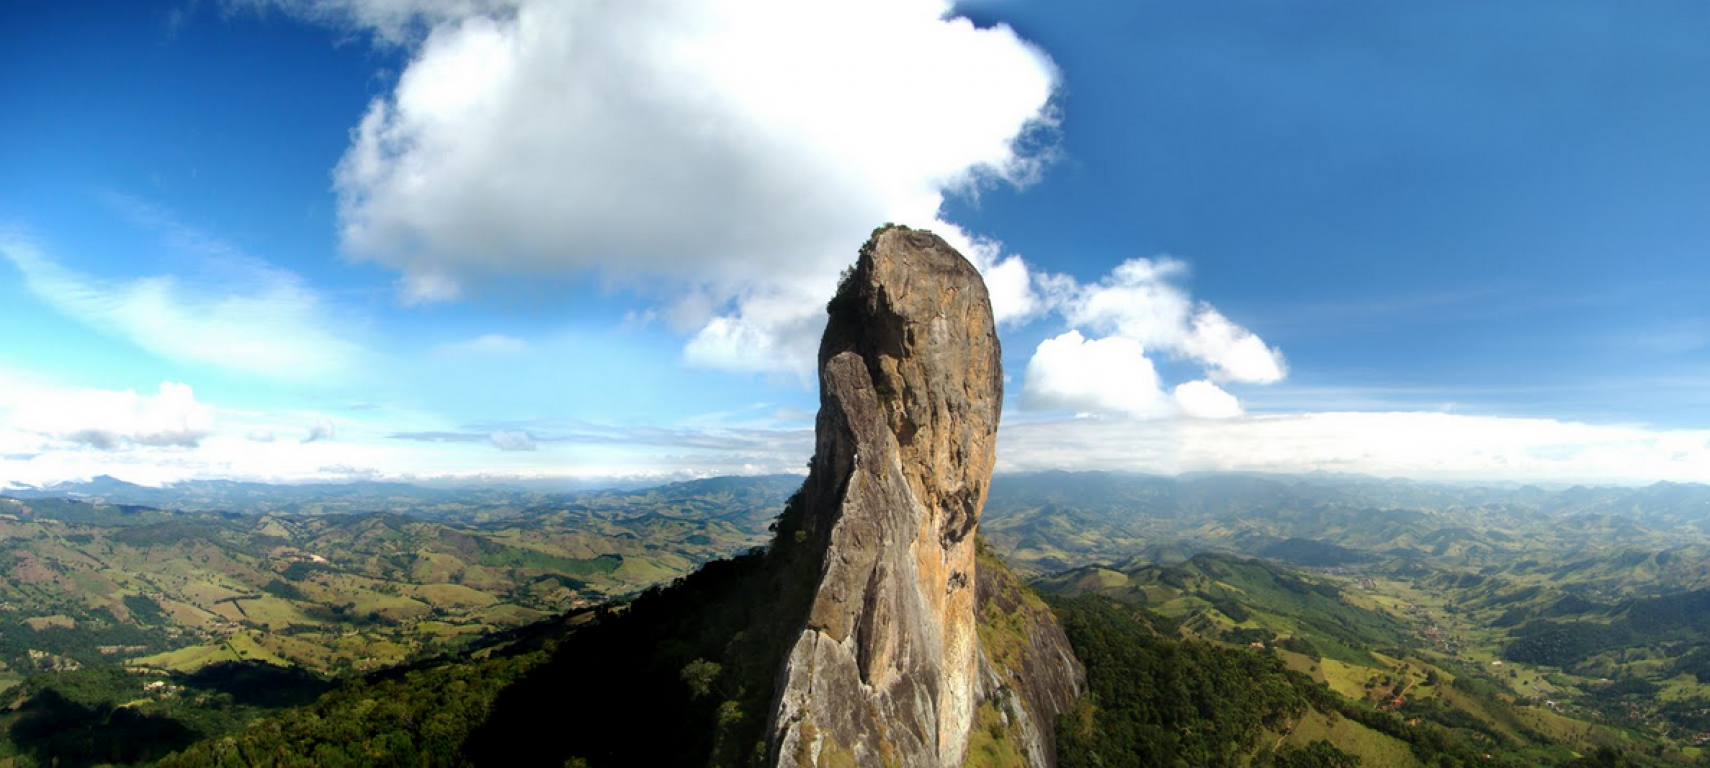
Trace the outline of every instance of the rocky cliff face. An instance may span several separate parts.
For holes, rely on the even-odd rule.
[[[772,752],[781,766],[836,765],[958,766],[966,761],[975,717],[996,722],[1034,765],[1050,764],[1055,716],[1079,693],[1081,671],[1049,613],[1029,609],[1017,584],[980,580],[975,531],[988,489],[1002,400],[1001,358],[986,289],[977,271],[941,239],[927,232],[890,227],[874,234],[833,300],[819,355],[821,406],[816,427],[816,452],[803,492],[802,537],[823,555],[811,607],[783,670],[772,728]],[[981,616],[1008,622],[1001,633],[982,631]],[[1002,641],[1002,653],[982,647]]]

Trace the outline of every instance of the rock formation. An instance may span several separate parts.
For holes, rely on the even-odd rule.
[[[1003,387],[1000,353],[986,288],[976,269],[935,234],[889,226],[875,233],[832,301],[819,355],[821,405],[816,426],[816,451],[803,492],[802,537],[822,556],[811,606],[783,669],[771,731],[773,755],[780,766],[854,765],[960,766],[968,756],[970,734],[982,706],[1035,766],[1052,763],[1055,717],[1078,695],[1082,673],[1054,619],[993,559],[981,574],[975,532],[993,469]],[[1002,627],[981,625],[982,615],[1001,621]]]

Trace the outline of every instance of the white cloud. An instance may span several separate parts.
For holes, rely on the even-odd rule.
[[[1206,364],[1217,380],[1264,384],[1274,383],[1285,378],[1286,371],[1281,352],[1268,346],[1255,334],[1234,324],[1207,304],[1201,303],[1193,314],[1191,331],[1180,343],[1180,349],[1189,358]]]
[[[164,382],[155,393],[81,388],[29,374],[0,370],[0,484],[39,486],[108,474],[150,486],[190,478],[233,478],[272,481],[335,479],[341,475],[326,468],[342,466],[397,475],[413,471],[467,469],[471,459],[429,450],[403,450],[381,444],[374,421],[415,420],[407,411],[367,415],[368,423],[355,422],[348,439],[330,440],[337,431],[330,419],[317,414],[236,409],[201,402],[187,383]],[[277,439],[281,435],[303,435],[306,422],[308,439]]]
[[[1278,382],[1287,375],[1282,352],[1266,345],[1259,336],[1236,324],[1207,302],[1196,302],[1177,282],[1187,275],[1185,263],[1167,259],[1129,259],[1095,284],[1082,284],[1067,275],[1035,275],[1038,303],[1060,314],[1073,331],[1041,344],[1029,366],[1024,388],[1028,406],[1038,408],[1071,408],[1096,412],[1165,416],[1179,413],[1202,418],[1225,418],[1242,413],[1239,400],[1212,382],[1262,384]],[[1113,383],[1134,376],[1135,356],[1143,359],[1155,390],[1160,387],[1148,353],[1165,355],[1203,367],[1207,379],[1179,384],[1173,392],[1176,409],[1151,405],[1157,398],[1146,397],[1144,407],[1137,407],[1137,393],[1116,389]],[[1081,390],[1081,396],[1064,398],[1065,388]],[[1080,329],[1103,336],[1088,342]],[[1072,335],[1075,352],[1064,342]]]
[[[1120,414],[1151,419],[1181,416],[1200,419],[1225,419],[1240,416],[1244,412],[1237,398],[1208,380],[1197,380],[1179,384],[1166,395],[1156,369],[1139,341],[1121,335],[1089,340],[1078,331],[1072,330],[1040,343],[1027,366],[1023,388],[1026,407],[1032,410],[1070,410],[1082,414]]]
[[[190,385],[164,381],[155,395],[140,395],[132,390],[55,390],[13,391],[9,396],[0,395],[0,406],[10,411],[9,427],[48,439],[108,451],[137,446],[194,448],[210,433],[213,421],[212,409],[196,401]]]
[[[1225,419],[1242,415],[1243,409],[1236,397],[1209,381],[1197,380],[1177,385],[1172,392],[1172,397],[1182,414],[1190,418]]]
[[[995,321],[999,327],[1018,325],[1036,318],[1049,309],[1050,305],[1034,288],[1035,281],[1041,279],[1019,255],[1002,253],[1002,244],[992,239],[973,236],[954,225],[939,221],[934,231],[966,257],[981,272],[987,287]]]
[[[1059,278],[1051,287],[1055,301],[1068,323],[1103,334],[1116,334],[1133,339],[1152,349],[1172,345],[1179,346],[1189,333],[1193,302],[1186,292],[1170,281],[1186,277],[1187,264],[1173,259],[1132,259],[1122,263],[1098,283],[1083,286],[1067,277]]]
[[[1036,129],[1052,122],[1047,105],[1059,77],[1049,58],[1005,27],[979,29],[937,0],[593,3],[523,0],[512,3],[313,0],[280,4],[304,16],[367,28],[387,40],[414,42],[413,56],[393,91],[372,102],[335,174],[346,250],[400,271],[404,301],[449,300],[486,275],[594,273],[657,291],[662,277],[687,304],[666,309],[694,321],[684,359],[693,365],[748,370],[806,370],[835,276],[875,224],[894,220],[958,235],[937,217],[944,195],[996,178],[1022,183],[1036,175],[1042,155],[1016,149]],[[994,299],[1001,317],[1031,311],[1025,270],[1019,261],[993,259]]]
[[[1145,417],[1169,415],[1175,410],[1160,388],[1158,374],[1138,341],[1121,337],[1087,340],[1076,330],[1041,343],[1029,363],[1025,374],[1024,391],[1029,406],[1038,409],[1066,409],[1081,412],[1123,412]]]
[[[1032,278],[1028,265],[1018,256],[1012,255],[982,267],[996,322],[1000,326],[1023,322],[1036,316],[1044,308],[1032,285]]]
[[[1265,384],[1282,380],[1286,371],[1281,352],[1266,346],[1258,336],[1228,320],[1207,302],[1194,302],[1184,289],[1174,282],[1186,276],[1186,264],[1173,259],[1131,259],[1118,266],[1108,277],[1093,285],[1076,285],[1072,281],[1055,285],[1062,314],[1070,325],[1136,340],[1147,348],[1203,364],[1220,380]]]
[[[168,234],[168,243],[199,249],[217,275],[214,279],[188,280],[167,274],[127,280],[108,280],[67,269],[43,253],[35,243],[16,232],[0,231],[0,253],[19,269],[32,293],[61,312],[103,332],[126,338],[152,353],[174,361],[208,364],[231,370],[285,380],[312,381],[344,372],[358,356],[358,347],[331,328],[333,310],[296,275],[253,259],[229,257],[229,248],[181,228]]]
[[[711,317],[686,344],[683,355],[686,362],[696,367],[736,370],[789,370],[803,376],[816,353],[819,337],[825,325],[824,300],[808,295],[805,289],[776,288],[765,292],[750,292],[739,302],[740,311],[734,314]]]

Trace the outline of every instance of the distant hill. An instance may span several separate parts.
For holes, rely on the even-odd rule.
[[[1025,572],[1038,575],[1094,563],[1113,565],[1138,556],[1179,557],[1207,551],[1246,554],[1312,566],[1334,567],[1382,557],[1428,558],[1443,564],[1478,567],[1522,562],[1530,555],[1599,557],[1615,548],[1667,549],[1693,543],[1710,545],[1710,486],[1661,483],[1643,488],[1570,488],[1552,491],[1535,487],[1469,486],[1325,475],[1192,474],[1173,477],[1107,472],[1042,472],[999,476],[994,479],[985,534]]]
[[[1597,524],[1610,531],[1686,527],[1698,533],[1710,532],[1710,485],[1663,482],[1644,487],[1575,487],[1553,490],[1532,487],[1461,485],[1343,475],[1273,475],[1242,473],[1192,473],[1173,477],[1132,473],[1049,471],[995,475],[988,502],[991,522],[1025,530],[1035,517],[1058,515],[1120,528],[1150,519],[1187,523],[1234,518],[1271,520],[1281,528],[1331,527],[1336,513],[1375,512],[1390,520],[1392,538],[1417,528],[1568,521],[1576,525]],[[89,501],[195,511],[268,512],[384,511],[411,514],[440,514],[462,507],[530,507],[629,498],[707,497],[722,494],[787,494],[802,482],[798,475],[712,477],[633,489],[548,492],[495,485],[458,488],[395,482],[273,484],[222,480],[192,480],[157,488],[133,484],[108,476],[47,487],[0,489],[0,495],[23,499],[74,498]]]
[[[481,502],[476,498],[409,486],[362,484],[342,488],[229,484],[212,486],[225,493],[251,493],[263,508],[214,512],[167,508],[96,501],[95,491],[119,498],[150,498],[178,505],[180,489],[145,489],[106,479],[82,487],[92,492],[76,498],[0,496],[0,685],[13,673],[124,661],[183,671],[224,660],[265,659],[322,671],[369,668],[454,649],[490,632],[639,591],[764,542],[767,524],[800,481],[784,476],[692,481],[638,491],[595,492]],[[387,512],[400,499],[411,499],[416,515]],[[276,504],[292,511],[266,511]]]
[[[223,480],[193,480],[157,487],[139,486],[105,475],[88,481],[62,483],[45,488],[17,488],[0,491],[0,495],[21,499],[72,498],[114,505],[127,504],[190,511],[229,511],[250,514],[265,512],[390,512],[404,514],[454,514],[461,509],[504,507],[524,509],[563,504],[609,505],[612,500],[652,497],[698,498],[720,496],[732,500],[761,494],[777,503],[802,482],[799,476],[790,475],[722,477],[677,482],[643,488],[548,492],[501,486],[441,487],[409,483],[365,481],[336,483],[276,484]]]

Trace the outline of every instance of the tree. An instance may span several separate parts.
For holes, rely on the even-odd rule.
[[[706,696],[715,688],[718,679],[722,672],[722,665],[702,658],[698,658],[684,666],[681,672],[681,679],[690,689],[693,696],[698,699]]]
[[[1304,748],[1291,745],[1283,745],[1273,753],[1261,754],[1253,765],[1265,768],[1356,768],[1362,763],[1360,758],[1342,751],[1326,740],[1320,739],[1310,743]]]

